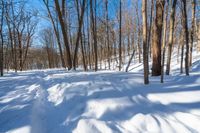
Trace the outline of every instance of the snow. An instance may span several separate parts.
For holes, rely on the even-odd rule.
[[[150,85],[143,85],[142,65],[138,63],[130,66],[129,73],[113,71],[86,72],[78,71],[78,72],[59,69],[47,70],[37,70],[20,72],[16,74],[12,72],[7,73],[5,77],[0,77],[0,132],[19,133],[79,133],[167,133],[172,133],[176,132],[185,133],[200,133],[200,57],[196,52],[194,55],[194,62],[191,70],[190,77],[183,74],[179,74],[179,65],[173,57],[173,64],[171,76],[165,76],[165,84],[160,84],[160,77],[150,77]]]

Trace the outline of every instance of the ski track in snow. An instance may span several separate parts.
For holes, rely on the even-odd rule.
[[[160,77],[150,77],[150,85],[146,86],[143,85],[142,66],[135,65],[137,70],[129,73],[121,72],[111,72],[107,71],[93,72],[67,72],[64,70],[52,70],[34,71],[20,72],[17,74],[9,73],[4,77],[0,77],[0,132],[47,133],[97,133],[173,133],[177,132],[186,133],[200,133],[200,61],[196,60],[193,64],[193,68],[189,78],[184,75],[178,74],[177,66],[174,66],[173,72],[171,76],[165,76],[165,84],[160,84]],[[133,65],[131,69],[135,69]]]

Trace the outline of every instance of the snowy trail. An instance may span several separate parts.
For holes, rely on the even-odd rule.
[[[5,77],[0,77],[0,132],[6,132],[57,133],[72,133],[119,133],[172,133],[176,132],[187,133],[196,133],[200,132],[200,126],[199,128],[200,118],[200,61],[196,60],[193,64],[193,69],[189,77],[175,73],[170,76],[166,76],[164,85],[159,83],[159,77],[150,77],[151,84],[147,86],[143,86],[143,78],[141,70],[137,67],[138,71],[126,73],[122,72],[110,72],[106,71],[94,72],[67,72],[62,70],[29,71],[16,74],[9,74]]]

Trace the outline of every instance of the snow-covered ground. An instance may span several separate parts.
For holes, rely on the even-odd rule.
[[[64,70],[56,70],[30,71],[15,73],[9,73],[4,77],[0,77],[0,132],[39,133],[127,133],[187,133],[196,133],[200,132],[200,56],[195,56],[190,76],[180,75],[178,66],[174,58],[172,75],[165,77],[165,84],[160,84],[160,77],[150,77],[150,85],[143,85],[142,64],[131,65],[128,73],[122,72],[107,71],[91,72],[67,72]]]

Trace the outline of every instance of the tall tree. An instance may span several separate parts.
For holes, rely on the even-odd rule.
[[[107,44],[107,49],[108,47],[107,53],[108,63],[108,67],[110,70],[110,58],[111,54],[110,51],[111,53],[110,48],[110,41],[109,37],[110,39],[109,32],[109,21],[108,8],[108,0],[105,0],[105,4],[106,18],[106,34],[107,38],[106,36]]]
[[[119,7],[120,5],[119,9],[120,7],[119,12],[119,71],[121,71],[122,63],[122,4],[121,0],[119,2]]]
[[[62,64],[62,67],[65,68],[66,68],[66,66],[63,55],[62,47],[60,39],[59,32],[56,28],[56,25],[51,12],[49,6],[49,1],[47,0],[43,0],[43,4],[44,2],[46,9],[47,7],[48,16],[50,19],[51,23],[53,27],[57,42],[59,48],[60,56]]]
[[[189,40],[188,25],[187,10],[187,4],[186,0],[182,0],[183,6],[183,27],[185,35],[185,42],[186,46],[185,59],[185,72],[188,77],[189,73]]]
[[[146,8],[147,10],[147,0],[143,0],[142,3],[143,1],[142,6],[142,10],[143,26],[143,58],[144,74],[144,84],[149,84],[148,71],[149,67],[148,62],[148,52],[147,37],[147,13]]]
[[[90,0],[90,13],[91,17],[92,27],[93,41],[94,50],[95,60],[95,71],[99,70],[98,69],[98,62],[97,47],[97,36],[96,21],[96,0],[95,0],[94,5],[95,3],[95,14],[93,11],[93,0]]]
[[[152,52],[153,56],[152,69],[152,76],[157,76],[161,75],[161,46],[162,34],[163,20],[163,16],[164,10],[165,0],[157,0],[156,3],[156,15],[154,23],[154,33],[153,37]]]
[[[189,58],[190,56],[189,65],[192,66],[192,57],[193,47],[195,32],[195,19],[196,5],[196,0],[192,0],[192,23],[191,34],[190,32],[191,38],[190,50],[190,54]]]
[[[138,32],[137,37],[137,43],[138,51],[139,63],[141,63],[141,52],[142,54],[141,46],[140,41],[141,43],[141,32],[140,19],[138,8],[139,0],[136,6],[136,10],[137,22],[137,28],[138,30],[137,34]]]
[[[172,9],[171,7],[170,22],[170,28],[169,35],[168,50],[167,64],[166,71],[166,75],[169,75],[170,71],[171,58],[172,52],[173,41],[174,39],[173,37],[174,29],[175,15],[176,13],[175,14],[176,10],[176,6],[177,0],[173,0]]]
[[[151,41],[150,40],[152,36],[151,36],[153,24],[154,8],[154,0],[151,0],[151,9],[150,18],[150,22],[148,32],[148,40],[147,38],[148,41],[147,42],[149,51],[149,55],[151,58]]]
[[[1,42],[0,47],[0,76],[3,76],[4,62],[4,57],[3,59],[4,54],[3,53],[4,41],[3,32],[3,28],[4,14],[4,1],[2,0],[0,4],[1,10],[0,8],[1,13],[0,20],[0,36],[1,40],[0,44]]]
[[[161,66],[162,64],[161,73],[161,83],[163,83],[164,75],[164,71],[165,57],[166,43],[166,39],[167,27],[168,13],[169,4],[169,0],[167,2],[165,13],[164,16],[164,21],[163,26],[164,24],[163,33],[162,48],[162,61]]]
[[[67,56],[67,63],[68,69],[69,71],[72,67],[72,63],[71,54],[70,50],[68,37],[67,32],[65,25],[64,16],[62,14],[60,7],[59,2],[58,0],[54,0],[54,3],[56,8],[56,12],[57,12],[60,24],[63,37],[64,43],[66,48]],[[64,2],[63,4],[65,4]]]
[[[85,10],[86,0],[83,0],[81,6],[81,11],[79,11],[80,9],[79,10],[79,5],[80,5],[78,0],[75,0],[76,6],[78,17],[78,28],[77,37],[76,41],[74,54],[73,63],[73,68],[76,69],[76,64],[78,49],[80,41],[80,37],[82,36],[81,32],[83,23],[84,15]]]

